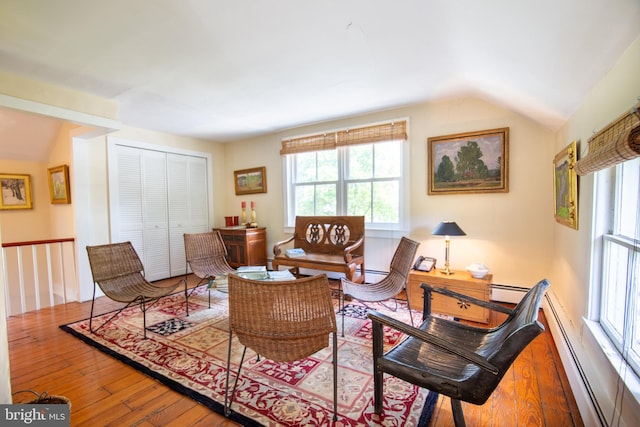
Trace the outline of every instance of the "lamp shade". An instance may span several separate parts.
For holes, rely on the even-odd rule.
[[[450,236],[463,236],[467,234],[454,222],[452,221],[443,221],[434,229],[432,233],[433,235]]]

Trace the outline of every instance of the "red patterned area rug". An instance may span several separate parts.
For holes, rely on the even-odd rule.
[[[338,336],[338,421],[333,425],[332,373],[331,347],[326,348],[308,358],[292,363],[279,363],[259,357],[248,350],[232,409],[231,419],[243,425],[286,426],[334,425],[339,426],[415,426],[428,424],[437,395],[385,374],[383,416],[373,414],[373,388],[371,342],[371,325],[362,306],[355,303],[348,305],[345,323],[345,337]],[[228,314],[227,295],[215,290],[211,292],[212,305],[208,307],[207,291],[201,286],[190,299],[190,316],[185,316],[184,295],[179,293],[162,299],[147,311],[147,340],[143,339],[142,314],[138,307],[129,308],[94,334],[89,333],[89,319],[61,326],[63,330],[203,404],[219,413],[223,413],[228,343]],[[409,315],[404,304],[394,313],[378,303],[371,307],[409,323]],[[243,346],[234,337],[232,351],[232,365],[236,371]],[[403,338],[398,334],[388,332],[385,338],[389,347]],[[94,318],[94,326],[109,317]],[[341,315],[337,314],[338,330],[341,329]],[[421,313],[414,313],[418,322]]]

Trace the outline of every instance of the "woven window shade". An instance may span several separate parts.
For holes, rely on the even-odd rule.
[[[338,146],[342,146],[394,140],[407,140],[406,121],[397,121],[337,131],[335,132],[312,135],[282,140],[281,155],[291,154],[314,151],[335,149]]]
[[[633,109],[619,118],[597,133],[588,140],[588,154],[577,162],[575,166],[575,170],[578,175],[583,176],[606,168],[640,156],[640,104]]]
[[[406,121],[393,122],[350,129],[339,131],[337,134],[337,146],[361,144],[384,141],[399,140],[407,140],[406,125]]]
[[[282,147],[280,151],[281,155],[291,154],[314,151],[336,149],[336,134],[334,131],[333,133],[313,135],[289,139],[282,141]]]

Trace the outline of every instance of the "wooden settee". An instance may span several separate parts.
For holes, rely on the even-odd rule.
[[[364,269],[364,216],[297,216],[296,218],[294,234],[285,240],[275,244],[273,249],[274,255],[272,266],[277,271],[280,265],[292,267],[296,275],[299,275],[299,269],[304,268],[325,271],[344,273],[347,279],[356,283],[364,283],[365,274]],[[304,251],[304,255],[287,255],[287,249],[298,248]]]

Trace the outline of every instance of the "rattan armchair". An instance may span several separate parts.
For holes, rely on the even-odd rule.
[[[345,297],[349,296],[362,302],[382,302],[393,298],[397,307],[397,300],[394,299],[402,290],[406,289],[407,278],[413,262],[419,243],[405,237],[402,237],[397,247],[391,262],[389,274],[383,279],[376,283],[370,284],[360,284],[354,283],[344,278],[341,279],[341,286],[342,294],[340,310],[342,314],[342,336],[344,336],[344,318],[345,314],[344,305]],[[414,321],[409,304],[409,309],[412,326]],[[406,292],[407,302],[409,302],[409,296]]]
[[[372,320],[374,372],[374,412],[381,415],[383,398],[383,374],[387,373],[410,383],[450,397],[455,425],[459,427],[466,426],[462,410],[461,401],[479,405],[485,403],[521,351],[545,329],[537,320],[541,301],[549,285],[548,280],[542,280],[527,292],[519,304],[512,310],[498,304],[475,299],[446,289],[432,287],[425,284],[420,285],[425,291],[425,299],[431,299],[431,292],[437,292],[464,301],[509,314],[504,323],[492,328],[480,328],[426,314],[422,324],[416,328],[374,311],[369,312],[368,316]],[[385,353],[383,347],[383,330],[385,326],[406,334],[408,338]]]
[[[263,281],[249,280],[230,273],[229,278],[229,336],[225,404],[225,414],[229,416],[247,347],[253,350],[259,355],[279,362],[290,362],[305,358],[328,346],[329,337],[332,333],[334,421],[337,418],[337,329],[335,313],[330,293],[330,288],[326,274],[294,280],[278,281],[269,280]],[[234,332],[244,348],[231,394],[229,392],[232,339]]]
[[[200,280],[187,296],[187,315],[189,315],[188,297],[199,286],[210,281],[219,275],[223,275],[236,271],[227,263],[227,251],[219,231],[215,231],[189,234],[184,234],[185,253],[187,266],[185,274],[185,280],[190,270]],[[209,293],[209,307],[211,306],[210,291]]]
[[[94,287],[90,318],[90,331],[94,333],[105,325],[124,309],[134,304],[139,304],[143,315],[143,334],[146,339],[146,311],[150,304],[165,296],[171,294],[183,281],[183,279],[170,286],[157,286],[147,281],[144,276],[144,267],[131,242],[124,242],[86,247],[94,283]],[[105,295],[112,300],[127,304],[118,310],[106,321],[94,330],[92,324],[96,294],[97,285]],[[184,281],[186,296],[186,281]]]

